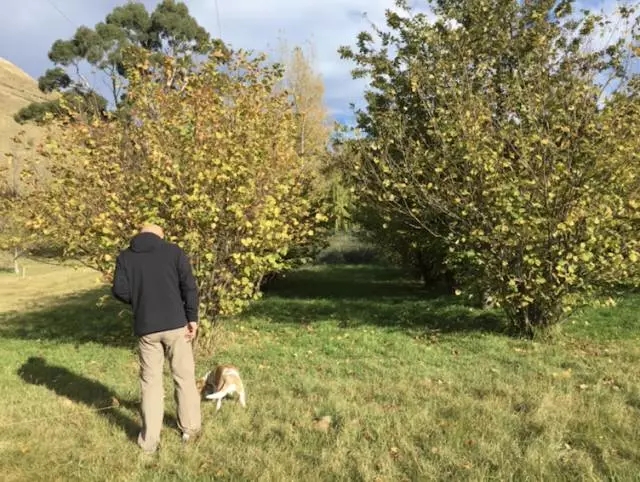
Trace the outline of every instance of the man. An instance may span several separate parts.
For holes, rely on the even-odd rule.
[[[169,359],[174,382],[179,426],[184,443],[200,435],[201,425],[200,396],[196,386],[194,360],[191,343],[196,335],[198,316],[198,291],[189,261],[183,250],[176,245],[165,241],[162,227],[148,223],[130,242],[129,247],[121,252],[117,258],[112,290],[115,298],[132,306],[134,317],[134,333],[138,338],[143,426],[138,438],[138,444],[146,453],[154,453],[158,447],[164,414],[163,370],[165,354]]]

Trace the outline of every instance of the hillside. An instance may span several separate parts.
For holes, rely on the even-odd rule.
[[[26,141],[30,144],[36,144],[44,135],[44,129],[33,124],[21,125],[14,121],[13,116],[22,108],[35,101],[42,101],[47,100],[47,96],[42,93],[38,88],[37,82],[21,69],[4,59],[0,57],[0,176],[11,179],[14,173],[11,167],[7,172],[7,160],[5,155],[9,153],[15,155],[18,160],[27,157],[24,152],[28,147],[15,146],[12,138],[24,129],[26,133]],[[4,268],[13,267],[13,257],[4,252],[0,251],[0,271]],[[0,220],[0,234],[5,233],[4,216]],[[0,187],[4,186],[5,179],[0,178]]]
[[[0,58],[0,157],[14,149],[11,138],[23,129],[27,132],[27,136],[35,141],[42,135],[42,129],[30,124],[22,126],[14,121],[13,116],[20,109],[35,101],[49,100],[38,88],[37,81],[32,78],[25,72],[7,60]]]

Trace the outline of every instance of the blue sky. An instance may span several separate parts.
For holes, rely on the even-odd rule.
[[[331,113],[337,120],[348,121],[351,117],[350,102],[361,105],[365,82],[352,80],[350,74],[351,64],[340,59],[336,49],[343,44],[354,45],[357,33],[368,28],[368,21],[361,16],[364,11],[373,23],[382,24],[385,10],[393,7],[393,0],[218,0],[222,38],[234,47],[276,52],[280,37],[290,45],[311,43],[315,52],[315,67],[323,76],[326,88],[325,100]],[[92,27],[104,18],[115,6],[124,4],[126,0],[7,0],[9,7],[0,21],[0,56],[14,63],[36,79],[51,65],[47,57],[48,49],[57,38],[70,38],[78,26],[85,25]],[[184,0],[194,17],[214,36],[219,35],[215,0]],[[584,0],[583,5],[591,8],[611,10],[618,3],[612,0]],[[157,0],[143,0],[150,11],[157,4]],[[97,76],[89,80],[101,84]],[[416,3],[427,5],[425,0]]]

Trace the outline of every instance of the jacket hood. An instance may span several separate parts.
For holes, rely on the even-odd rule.
[[[150,252],[158,248],[164,241],[158,236],[152,233],[140,233],[132,238],[130,242],[130,249],[134,252]]]

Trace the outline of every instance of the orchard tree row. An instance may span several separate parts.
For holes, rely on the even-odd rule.
[[[364,222],[374,238],[421,266],[426,278],[446,274],[462,293],[493,298],[517,329],[530,335],[557,323],[586,301],[601,301],[609,288],[638,282],[640,250],[640,70],[639,17],[635,7],[625,6],[607,16],[576,10],[572,0],[475,0],[469,1],[441,0],[431,3],[431,13],[412,12],[404,1],[397,2],[397,11],[387,13],[386,25],[360,34],[356,48],[342,48],[343,57],[355,63],[354,76],[370,78],[365,109],[358,112],[358,125],[364,136],[343,146],[343,171],[356,191]]]
[[[638,64],[640,26],[635,8],[627,5],[607,17],[577,10],[573,1],[443,0],[430,3],[428,12],[410,9],[402,0],[386,15],[386,24],[359,34],[355,48],[342,47],[341,56],[355,64],[354,76],[368,79],[364,108],[356,112],[357,128],[340,137],[328,126],[321,80],[300,48],[288,51],[281,64],[210,39],[181,4],[166,0],[150,15],[140,3],[119,7],[92,31],[79,29],[73,40],[54,42],[50,58],[62,68],[41,78],[41,88],[70,88],[70,68],[84,60],[100,69],[113,81],[113,106],[97,112],[61,95],[57,112],[45,116],[49,135],[38,156],[15,159],[3,197],[14,235],[9,241],[22,246],[42,239],[110,276],[115,255],[143,221],[156,221],[191,255],[200,287],[205,321],[238,312],[257,294],[264,276],[295,266],[322,244],[331,228],[359,225],[368,237],[405,262],[419,267],[426,281],[445,277],[460,295],[482,297],[503,308],[512,325],[529,336],[556,324],[585,302],[609,302],[612,288],[637,284],[640,272],[640,116]],[[177,10],[184,22],[170,20]]]
[[[41,146],[29,147],[24,139],[16,139],[23,149],[11,156],[2,191],[4,247],[59,247],[64,259],[77,259],[111,278],[116,255],[145,221],[163,225],[169,240],[179,243],[191,258],[201,294],[204,341],[213,323],[222,316],[236,313],[258,294],[263,277],[303,262],[321,241],[330,215],[330,179],[324,175],[331,129],[323,102],[324,87],[321,78],[312,67],[312,57],[300,48],[283,48],[277,63],[263,55],[236,49],[210,37],[189,15],[185,4],[164,0],[151,15],[138,2],[117,8],[93,30],[80,28],[72,39],[55,41],[49,56],[59,66],[39,80],[43,90],[79,88],[83,80],[75,67],[83,60],[102,70],[112,82],[114,98],[110,107],[96,111],[84,102],[61,94],[56,101],[56,110],[38,119],[48,132]]]

